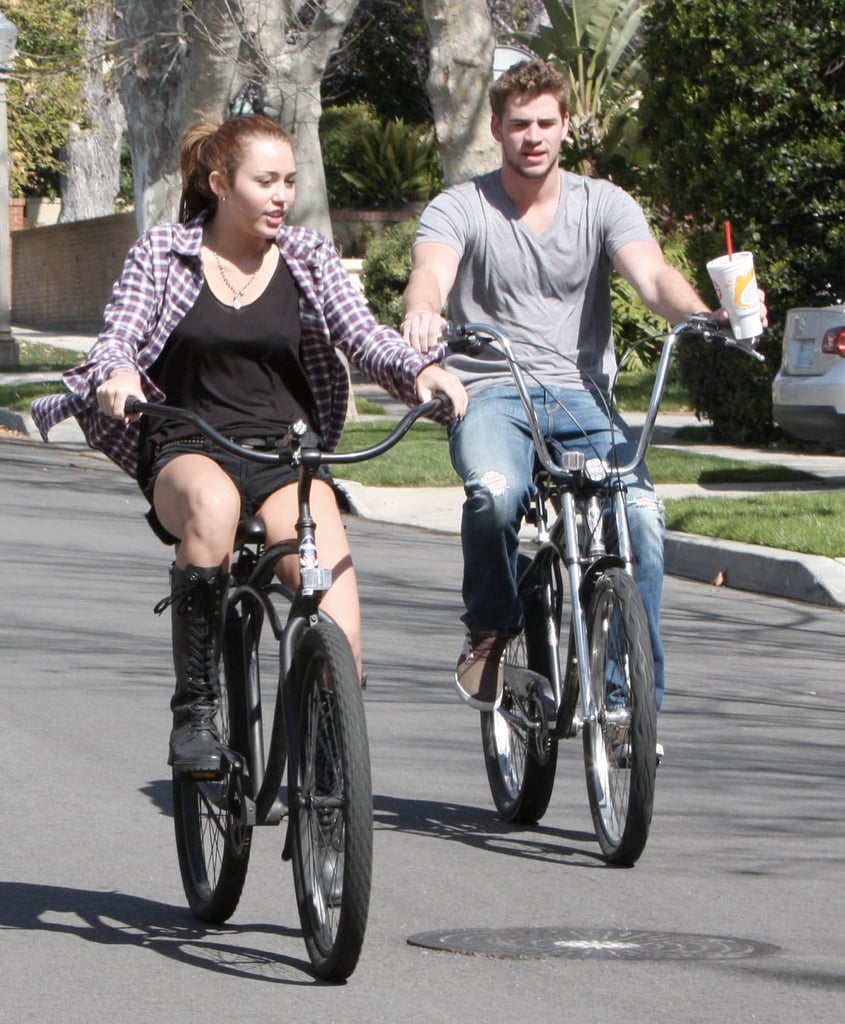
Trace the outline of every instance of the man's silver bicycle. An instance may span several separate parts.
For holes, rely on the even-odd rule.
[[[654,668],[647,615],[633,576],[634,558],[627,515],[625,478],[641,466],[649,449],[676,342],[691,335],[738,346],[755,355],[753,347],[735,342],[704,316],[691,316],[666,335],[646,418],[633,457],[624,466],[612,458],[588,458],[582,450],[554,451],[541,430],[525,377],[508,338],[493,326],[477,323],[449,326],[446,339],[451,350],[479,354],[490,345],[506,359],[527,415],[535,452],[533,503],[527,518],[537,529],[533,553],[518,555],[517,586],[525,625],[505,652],[503,700],[497,711],[481,713],[482,742],[489,784],[498,813],[508,822],[535,823],[545,815],[554,787],[559,741],[582,735],[588,797],[598,842],[608,863],[633,866],[645,848],[652,818],[657,764]],[[613,407],[607,402],[608,423],[612,422]]]

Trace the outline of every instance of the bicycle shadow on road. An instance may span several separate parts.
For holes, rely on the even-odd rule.
[[[147,950],[181,963],[233,977],[290,985],[316,985],[331,984],[313,976],[310,964],[307,960],[228,940],[263,934],[275,938],[301,938],[300,930],[275,926],[247,924],[205,928],[194,920],[186,909],[120,892],[89,890],[22,882],[0,881],[0,930],[32,931],[76,938],[103,945],[132,947]]]
[[[511,824],[497,817],[493,811],[467,805],[397,797],[384,794],[374,794],[374,820],[375,828],[460,843],[490,852],[549,863],[569,863],[584,867],[608,867],[600,854],[591,849],[597,843],[593,832],[561,829],[540,824],[534,826]]]

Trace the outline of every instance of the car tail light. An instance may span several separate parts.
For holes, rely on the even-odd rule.
[[[842,327],[832,328],[826,331],[822,340],[821,349],[823,353],[845,356],[845,326]]]

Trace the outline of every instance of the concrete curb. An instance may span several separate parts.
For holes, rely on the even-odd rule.
[[[835,607],[845,607],[845,565],[842,560],[791,552],[764,546],[754,546],[669,531],[665,546],[666,572],[672,575],[736,589]]]
[[[23,434],[27,433],[27,426],[23,416],[19,413],[8,409],[4,407],[0,407],[0,427],[19,433]]]

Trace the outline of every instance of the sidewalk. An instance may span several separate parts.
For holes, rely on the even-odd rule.
[[[666,570],[670,575],[812,603],[845,607],[845,560],[805,555],[784,550],[718,540],[670,531],[666,541]],[[463,494],[460,486],[439,488],[372,488],[350,481],[342,481],[354,513],[366,519],[406,525],[442,533],[459,535]],[[845,486],[845,457],[804,455],[724,446],[694,446],[676,441],[675,434],[681,426],[696,422],[693,416],[660,415],[653,444],[744,460],[770,461],[801,469],[822,479],[824,488]],[[657,487],[658,496],[665,499],[689,496],[743,496],[772,489],[772,484],[739,489],[724,485],[670,485]],[[20,340],[30,340],[86,352],[94,339],[80,335],[65,335],[14,327],[13,334]],[[74,419],[58,425],[50,434],[51,444],[87,449]],[[396,416],[405,409],[373,385],[354,383],[355,394],[383,404],[385,415]],[[1,375],[4,381],[55,379],[55,374]],[[29,436],[38,440],[38,434],[29,416],[22,416],[22,423]],[[635,428],[641,424],[643,415],[633,414],[626,417]],[[806,483],[779,485],[781,489],[807,489]],[[528,544],[534,532],[526,527],[522,534]]]

